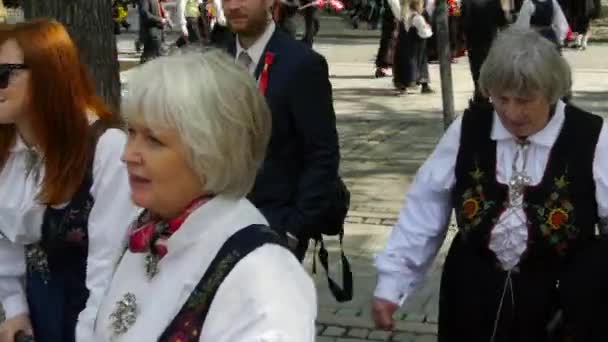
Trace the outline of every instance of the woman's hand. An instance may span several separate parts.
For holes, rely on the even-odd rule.
[[[394,330],[394,321],[393,316],[399,307],[398,304],[389,301],[384,299],[378,298],[374,298],[372,305],[372,316],[376,325],[377,329],[388,330]]]
[[[16,332],[23,331],[27,335],[33,335],[33,331],[30,320],[28,314],[21,314],[3,322],[0,325],[0,342],[13,342]]]

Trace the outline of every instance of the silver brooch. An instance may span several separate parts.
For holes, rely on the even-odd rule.
[[[126,293],[121,300],[116,303],[116,308],[114,312],[110,315],[111,325],[112,330],[115,336],[124,334],[133,326],[136,321],[137,315],[137,309],[136,296],[132,293]]]
[[[145,257],[145,264],[146,276],[147,274],[149,280],[153,278],[159,271],[159,266],[158,264],[160,260],[160,258],[157,254],[148,253]]]

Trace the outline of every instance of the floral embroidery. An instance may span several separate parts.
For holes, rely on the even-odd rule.
[[[554,185],[553,190],[550,194],[548,199],[543,206],[537,204],[533,207],[540,219],[540,229],[543,235],[551,246],[560,254],[564,254],[568,248],[568,241],[576,238],[579,234],[579,229],[572,224],[574,221],[574,207],[569,199],[568,188],[569,183],[565,174],[554,179]]]
[[[64,209],[60,209],[46,208],[50,213],[45,232],[47,240],[53,245],[60,245],[66,243],[72,245],[85,246],[89,237],[85,228],[88,220],[89,214],[93,206],[93,200],[90,196],[81,208],[72,208],[72,202]],[[25,254],[28,273],[39,273],[46,284],[51,278],[47,254],[45,246],[40,243],[37,243],[26,246]]]
[[[488,210],[495,206],[495,202],[487,200],[485,194],[483,182],[486,174],[476,165],[475,169],[468,174],[473,179],[473,186],[470,188],[465,190],[462,196],[463,202],[457,212],[461,220],[461,227],[466,232],[477,226],[482,222],[483,218],[487,214]]]

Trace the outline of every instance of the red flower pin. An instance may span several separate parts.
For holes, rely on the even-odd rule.
[[[268,86],[269,73],[269,69],[272,64],[274,61],[275,54],[271,52],[266,52],[265,54],[264,65],[262,72],[260,76],[259,87],[260,90],[263,95],[266,95],[266,91]]]

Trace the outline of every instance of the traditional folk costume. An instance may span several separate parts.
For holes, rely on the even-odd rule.
[[[605,232],[608,226],[608,127],[601,118],[559,101],[546,128],[520,142],[508,132],[490,106],[472,108],[454,122],[439,143],[435,150],[419,171],[408,193],[404,209],[384,251],[376,257],[379,278],[375,296],[399,303],[403,302],[421,282],[443,241],[453,208],[459,230],[446,257],[441,284],[439,309],[439,341],[510,341],[549,341],[557,327],[565,327],[574,341],[606,341],[606,335],[598,339],[588,339],[589,331],[586,320],[597,312],[603,318],[593,300],[580,303],[577,298],[592,299],[606,304],[608,281],[595,265],[606,265],[607,245],[596,236],[596,225]]]
[[[133,228],[129,248],[118,265],[108,293],[101,306],[96,323],[96,338],[100,341],[212,341],[217,342],[262,341],[285,342],[311,342],[315,340],[316,294],[312,281],[289,250],[282,245],[283,238],[268,227],[266,219],[248,200],[218,196],[196,201],[180,216],[168,221],[150,219],[151,214],[145,211]],[[145,234],[150,228],[154,232],[160,232],[160,237],[151,238]]]
[[[403,14],[399,24],[399,33],[397,45],[395,52],[395,61],[393,67],[393,82],[396,88],[403,91],[421,84],[424,92],[430,82],[429,73],[427,51],[427,39],[433,35],[431,28],[421,13],[407,11],[402,10]]]
[[[562,45],[567,37],[570,28],[565,16],[557,0],[525,0],[520,11],[515,25],[524,28],[531,28],[536,30],[546,38],[553,42],[558,46]]]
[[[128,224],[137,214],[137,210],[131,203],[126,168],[119,159],[127,137],[121,130],[105,129],[99,120],[91,126],[91,156],[89,169],[81,186],[69,202],[59,206],[45,206],[38,203],[36,197],[39,193],[44,171],[40,158],[18,138],[0,175],[0,229],[3,238],[0,243],[0,296],[7,318],[29,311],[37,342],[47,342],[93,341],[93,329],[97,311],[112,275],[114,264],[122,249],[122,243]],[[22,281],[24,276],[26,285],[24,290]]]

